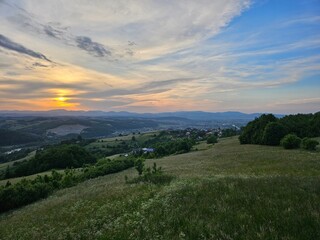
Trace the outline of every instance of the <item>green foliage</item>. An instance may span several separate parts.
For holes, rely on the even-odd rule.
[[[244,127],[241,134],[239,138],[241,144],[263,144],[263,136],[264,130],[268,123],[277,121],[277,119],[274,115],[270,114],[263,114],[258,118],[248,123],[246,127]]]
[[[17,151],[10,154],[1,154],[0,152],[0,163],[8,162],[13,161],[26,157],[32,150],[28,149],[22,149],[19,151]]]
[[[214,144],[218,142],[217,137],[213,134],[211,134],[207,139],[207,144]]]
[[[311,154],[306,151],[294,150],[288,151],[278,147],[270,147],[251,145],[240,145],[236,138],[225,139],[207,151],[201,151],[154,160],[158,164],[178,178],[169,185],[151,184],[124,184],[125,175],[131,176],[135,170],[118,173],[108,177],[98,178],[58,192],[51,197],[15,212],[0,215],[0,239],[22,239],[26,240],[41,239],[182,239],[288,239],[319,239],[320,205],[320,155],[318,151]]]
[[[118,160],[110,161],[102,165],[98,165],[90,166],[86,168],[83,170],[83,174],[78,177],[83,180],[105,175],[122,171],[123,170],[130,168],[134,166],[134,161],[131,159],[125,159],[123,160]]]
[[[177,138],[179,139],[169,140],[162,142],[156,143],[154,146],[155,150],[155,154],[159,157],[177,153],[185,153],[190,151],[195,142],[193,139],[183,138]]]
[[[303,114],[289,115],[279,119],[279,121],[286,129],[287,133],[293,133],[297,135],[297,136],[301,138],[308,137],[315,137],[320,136],[320,112],[313,114]]]
[[[222,129],[221,131],[222,133],[221,138],[230,137],[235,136],[240,134],[240,130],[238,130],[234,128],[228,128],[226,129]]]
[[[33,135],[31,134],[15,131],[6,129],[1,129],[0,127],[0,146],[13,145],[23,144],[27,143],[34,142],[41,140],[41,138]]]
[[[145,169],[145,167],[142,173],[139,172],[139,176],[131,180],[128,180],[128,178],[124,179],[126,180],[126,183],[137,183],[142,182],[155,184],[159,185],[168,184],[174,179],[174,177],[170,175],[164,173],[161,167],[157,167],[156,163],[154,163],[152,169],[150,167]]]
[[[279,145],[281,140],[285,135],[286,134],[285,129],[280,123],[276,122],[269,122],[264,129],[263,136],[263,144],[268,145],[275,146]]]
[[[296,135],[301,138],[306,137],[313,137],[320,136],[320,112],[313,114],[305,114],[289,115],[279,119],[276,118],[271,114],[266,115],[264,114],[252,121],[247,124],[243,129],[241,134],[239,138],[241,144],[258,144],[275,145],[279,145],[279,140],[285,135],[291,133]]]
[[[59,187],[59,183],[57,187],[54,177],[47,177],[37,176],[37,178],[33,180],[29,180],[23,179],[15,185],[7,185],[0,188],[0,213],[3,212],[20,207],[46,197],[56,188]]]
[[[294,134],[287,134],[281,141],[281,145],[286,149],[295,149],[300,147],[301,140],[302,139],[298,137]]]
[[[146,200],[138,208],[133,211],[128,210],[118,221],[114,227],[104,233],[102,239],[107,239],[111,236],[116,239],[250,239],[319,239],[320,234],[318,213],[320,196],[319,192],[320,182],[314,179],[300,179],[281,177],[259,178],[226,178],[193,180],[192,179],[173,184],[163,190],[150,200]]]
[[[68,145],[64,144],[62,145],[54,146],[47,149],[41,151],[37,151],[36,156],[30,160],[19,163],[13,168],[11,174],[10,172],[10,177],[14,177],[25,176],[45,171],[56,168],[57,169],[71,168],[71,167],[75,168],[83,166],[84,164],[93,163],[97,160],[82,147],[78,145]]]
[[[10,178],[10,166],[8,165],[5,172],[4,178],[6,179]]]
[[[134,163],[134,166],[136,170],[137,170],[139,175],[142,175],[143,172],[145,167],[144,161],[146,161],[142,158],[137,158]]]
[[[78,183],[86,180],[92,178],[118,172],[124,170],[128,168],[133,167],[133,161],[128,159],[123,160],[111,161],[95,166],[90,166],[84,169],[82,173],[78,173],[73,169],[66,169],[64,174],[61,174],[54,170],[52,172],[51,176],[46,175],[42,176],[39,175],[33,180],[22,179],[21,181],[14,185],[10,184],[10,182],[5,185],[0,187],[0,213],[8,211],[28,204],[34,202],[38,200],[46,197],[51,194],[55,190],[70,187],[75,185]]]
[[[303,138],[301,143],[301,147],[304,149],[309,150],[316,150],[316,146],[319,145],[319,142],[315,140],[308,138]]]

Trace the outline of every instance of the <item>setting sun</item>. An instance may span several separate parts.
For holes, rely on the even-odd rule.
[[[62,96],[58,97],[57,100],[61,102],[64,102],[68,99]]]

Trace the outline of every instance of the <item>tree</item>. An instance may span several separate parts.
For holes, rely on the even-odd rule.
[[[145,167],[144,160],[143,158],[137,158],[135,161],[134,166],[136,170],[137,170],[139,175],[141,176]]]
[[[299,148],[301,141],[301,139],[294,134],[287,134],[281,141],[281,145],[286,149],[294,149]]]
[[[177,141],[175,145],[176,147],[176,152],[189,152],[191,149],[193,144],[187,139],[182,139],[184,140]]]
[[[5,177],[4,175],[5,179],[11,178],[10,177],[10,169],[9,165],[8,165],[5,172]]]
[[[93,156],[82,147],[81,146],[72,144],[70,145],[63,144],[63,145],[52,146],[42,151],[37,151],[36,156],[31,159],[27,161],[19,162],[12,170],[10,174],[15,177],[31,175],[32,174],[45,171],[56,168],[60,169],[67,168],[76,167],[80,167],[85,164],[94,163],[96,160],[94,156]]]
[[[302,147],[303,148],[307,150],[316,150],[316,146],[320,144],[319,143],[318,141],[305,137],[307,138],[303,138],[301,145]]]
[[[268,145],[275,146],[279,145],[281,140],[285,135],[285,129],[283,125],[277,122],[269,122],[266,126],[263,133],[263,144]]]
[[[210,135],[207,139],[207,144],[214,144],[218,142],[217,137],[216,136],[212,134],[213,135]]]
[[[270,114],[264,114],[249,123],[248,122],[247,126],[242,129],[242,133],[239,137],[240,143],[243,144],[263,144],[263,133],[265,128],[268,123],[277,121],[277,119],[274,115]]]

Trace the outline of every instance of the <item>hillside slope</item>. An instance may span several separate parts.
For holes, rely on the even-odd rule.
[[[235,137],[223,140],[208,150],[195,152],[146,161],[150,165],[154,162],[176,178],[170,185],[159,186],[144,184],[126,184],[124,180],[125,175],[132,179],[136,174],[133,169],[84,182],[74,187],[58,191],[47,199],[0,216],[0,239],[320,239],[320,152],[310,152],[299,150],[286,150],[276,147],[240,145]]]

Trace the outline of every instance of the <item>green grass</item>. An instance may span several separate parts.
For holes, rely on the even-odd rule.
[[[20,162],[25,160],[29,160],[31,158],[35,156],[36,152],[37,151],[33,151],[31,152],[25,157],[17,160],[4,163],[0,163],[0,171],[4,170],[8,167],[7,166],[11,167],[15,162]]]
[[[151,167],[154,161],[167,173],[177,177],[170,185],[134,184],[126,184],[124,180],[126,174],[130,180],[138,174],[132,169],[87,181],[71,188],[60,190],[48,198],[12,212],[0,215],[0,239],[320,239],[320,152],[310,152],[303,150],[285,150],[279,147],[240,145],[236,138],[226,138],[207,150],[199,151],[152,160],[145,162]]]
[[[91,146],[99,146],[105,144],[118,144],[119,141],[124,141],[126,142],[131,141],[133,136],[135,137],[137,142],[140,143],[142,143],[154,137],[155,134],[158,134],[158,132],[146,132],[148,133],[134,134],[129,134],[124,136],[120,136],[108,138],[100,139],[93,143],[91,143]],[[104,142],[101,142],[102,141]]]
[[[196,150],[206,150],[212,147],[214,145],[210,144],[206,144],[208,143],[206,141],[202,141],[197,144],[193,146],[191,150],[193,151]]]
[[[311,138],[319,142],[320,143],[320,137],[315,137],[317,138]],[[316,147],[316,151],[320,151],[320,144],[318,145]]]
[[[147,147],[149,146],[145,146],[145,142],[150,139],[154,138],[154,135],[159,133],[157,132],[146,132],[148,133],[134,134],[129,134],[124,136],[120,136],[109,138],[100,139],[86,146],[85,145],[86,150],[91,151],[98,149],[102,150],[105,154],[109,154],[111,153],[113,149],[111,148],[116,147],[122,147],[122,142],[124,142],[129,145],[131,145],[130,149],[131,148],[143,147]],[[133,135],[134,136],[136,140],[132,142],[132,140]],[[122,153],[123,154],[131,151],[127,150]]]
[[[31,175],[27,176],[12,178],[8,179],[0,180],[0,186],[7,185],[5,184],[9,181],[12,184],[14,184],[22,180],[23,179],[33,180],[34,179],[39,175],[41,176],[45,176],[46,175],[51,176],[52,170],[48,171],[47,171]],[[62,174],[66,170],[56,170],[57,172]]]

